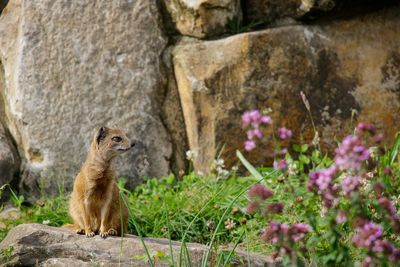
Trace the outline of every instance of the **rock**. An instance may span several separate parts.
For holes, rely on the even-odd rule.
[[[4,266],[91,266],[95,265],[104,266],[148,266],[145,250],[139,238],[132,235],[128,235],[122,239],[119,237],[110,237],[103,239],[98,236],[91,238],[87,238],[65,229],[52,227],[38,224],[24,224],[16,227],[9,232],[7,236],[0,244],[0,250],[11,249],[12,253],[8,259],[2,258],[0,262]],[[170,253],[169,241],[165,239],[145,238],[144,241],[151,255],[164,255],[169,257]],[[200,266],[203,254],[207,248],[204,244],[187,243],[188,249],[193,266]],[[256,254],[250,253],[251,266],[275,266],[279,263],[274,263],[270,258]],[[173,258],[176,262],[179,257],[180,243],[172,241]],[[164,260],[160,259],[160,257],[154,256],[156,266],[169,266],[170,259]],[[246,266],[247,253],[239,252],[236,254],[243,260],[243,266]],[[240,264],[234,264],[234,266],[240,266]]]
[[[168,174],[172,150],[170,137],[161,120],[162,107],[167,83],[167,76],[164,70],[161,55],[168,41],[162,29],[161,20],[156,0],[79,1],[27,1],[13,0],[8,3],[0,18],[0,60],[4,67],[6,113],[9,130],[18,145],[23,161],[21,188],[23,193],[31,197],[39,195],[40,187],[43,193],[58,193],[57,187],[64,184],[70,190],[73,179],[86,156],[91,140],[96,128],[102,126],[115,126],[123,128],[137,144],[134,150],[123,155],[117,161],[118,175],[127,178],[131,186],[139,181],[142,176],[158,177]]]
[[[290,26],[243,34],[215,41],[193,42],[184,39],[175,48],[173,54],[175,73],[184,114],[190,150],[197,150],[199,155],[194,164],[195,170],[208,171],[210,165],[224,147],[222,155],[228,167],[237,162],[235,150],[244,150],[245,131],[241,126],[241,116],[246,110],[257,108],[263,110],[271,107],[275,126],[284,126],[293,129],[295,138],[292,143],[311,142],[314,136],[310,118],[300,97],[300,91],[304,91],[310,103],[312,116],[321,137],[324,151],[335,146],[336,140],[351,132],[357,120],[374,123],[391,141],[400,126],[400,122],[397,117],[400,111],[400,26],[399,7],[350,19],[327,23],[322,26]],[[271,139],[269,137],[268,144],[244,155],[253,163],[259,166],[271,161],[273,150]],[[270,127],[264,135],[270,137],[271,133]]]
[[[0,212],[0,221],[2,221],[7,220],[12,221],[20,219],[21,215],[21,211],[17,208],[8,208]]]
[[[14,145],[9,138],[4,128],[0,122],[0,185],[9,184],[13,184],[18,176],[19,173],[20,161],[17,151]],[[0,76],[0,93],[2,90],[2,85],[3,87]],[[1,96],[0,99],[0,106],[1,104]],[[1,69],[0,71],[1,76]],[[1,110],[0,113],[1,116]],[[1,64],[0,67],[1,68]]]
[[[240,1],[236,0],[164,0],[165,7],[176,29],[180,34],[194,37],[201,38],[219,35],[227,31],[227,24],[231,21],[241,18]]]

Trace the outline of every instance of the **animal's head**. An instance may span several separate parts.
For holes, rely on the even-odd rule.
[[[128,139],[126,135],[121,129],[115,128],[101,127],[95,134],[93,142],[95,147],[101,156],[106,160],[110,160],[119,154],[127,151],[132,148],[135,144]]]

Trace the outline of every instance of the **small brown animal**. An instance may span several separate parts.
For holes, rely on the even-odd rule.
[[[93,237],[97,232],[103,239],[110,235],[120,235],[127,232],[128,216],[128,211],[125,203],[120,203],[119,191],[115,182],[115,175],[111,165],[113,160],[117,155],[127,151],[134,146],[129,140],[122,130],[114,128],[101,127],[94,136],[87,158],[75,180],[70,202],[69,212],[75,224],[65,225],[66,228],[72,229],[80,234],[84,234],[88,237]]]

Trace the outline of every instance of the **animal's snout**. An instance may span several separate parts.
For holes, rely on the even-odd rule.
[[[135,142],[132,142],[130,148],[134,147],[135,146]]]

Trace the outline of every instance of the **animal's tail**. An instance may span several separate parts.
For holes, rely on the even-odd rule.
[[[81,228],[76,224],[65,224],[61,227],[63,228],[75,231],[79,230]]]

